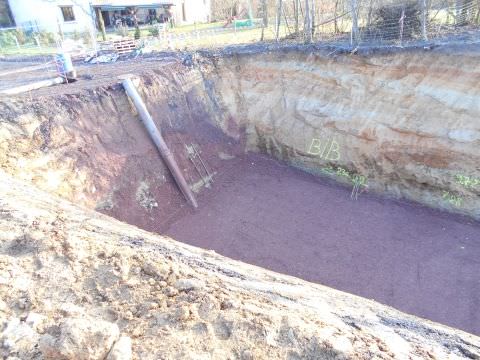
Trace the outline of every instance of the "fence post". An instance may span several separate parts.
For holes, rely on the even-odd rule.
[[[305,40],[307,43],[311,43],[312,41],[311,21],[310,14],[310,5],[309,0],[305,0],[305,24],[304,26]]]
[[[422,13],[422,36],[425,41],[428,41],[427,26],[428,19],[427,8],[427,0],[419,0],[421,1]]]
[[[312,0],[311,9],[311,17],[310,15],[311,28],[310,30],[312,34],[312,40],[313,38],[314,33],[315,35],[315,30],[316,8],[315,0]]]
[[[402,10],[401,17],[399,21],[400,25],[400,45],[402,46],[403,44],[404,25],[405,23],[405,5],[403,5]]]
[[[277,20],[276,25],[276,41],[278,42],[279,39],[281,22],[282,10],[283,3],[282,0],[278,0],[278,6],[276,20]]]
[[[352,22],[351,41],[351,45],[354,46],[358,45],[359,40],[358,31],[358,7],[357,0],[350,0],[352,18]]]
[[[262,24],[261,41],[264,41],[265,29],[267,26],[268,28],[268,13],[267,4],[267,0],[262,0],[262,11],[263,19]]]
[[[300,10],[299,12],[300,4],[300,0],[294,0],[294,8],[295,26],[295,32],[296,36],[298,36],[299,30],[299,16]]]

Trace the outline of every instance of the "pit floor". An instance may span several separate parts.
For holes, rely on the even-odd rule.
[[[327,180],[310,175],[263,156],[251,154],[242,159],[235,159],[234,165],[218,174],[212,187],[199,198],[200,208],[195,212],[185,213],[173,222],[164,233],[180,241],[217,252],[226,256],[368,298],[412,314],[480,335],[480,224],[462,217],[433,210],[414,203],[393,200],[370,194],[362,194],[356,201],[350,199],[351,190]]]

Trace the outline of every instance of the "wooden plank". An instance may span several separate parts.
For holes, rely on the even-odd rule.
[[[132,39],[123,39],[121,40],[114,40],[113,42],[113,46],[115,50],[118,54],[125,54],[133,51],[137,49],[136,41]]]

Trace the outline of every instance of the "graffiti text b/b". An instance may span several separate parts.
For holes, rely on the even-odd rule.
[[[314,138],[311,143],[308,150],[308,154],[318,156],[322,159],[330,161],[337,161],[341,159],[340,151],[340,147],[338,143],[333,139],[329,140],[329,139],[324,140],[320,139]]]

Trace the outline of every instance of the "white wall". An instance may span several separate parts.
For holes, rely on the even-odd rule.
[[[175,16],[177,25],[199,23],[205,23],[211,20],[211,0],[177,0],[173,9]],[[185,9],[186,21],[183,20],[182,7],[182,3],[186,4],[185,5]]]
[[[82,32],[87,30],[90,31],[94,28],[94,23],[91,17],[91,9],[89,4],[89,0],[9,0],[10,7],[17,26],[29,26],[37,24],[40,29],[51,32],[58,32],[59,28],[58,24],[59,22],[64,34],[75,31]],[[73,10],[75,17],[75,21],[71,22],[65,22],[63,18],[60,6],[73,6]]]

